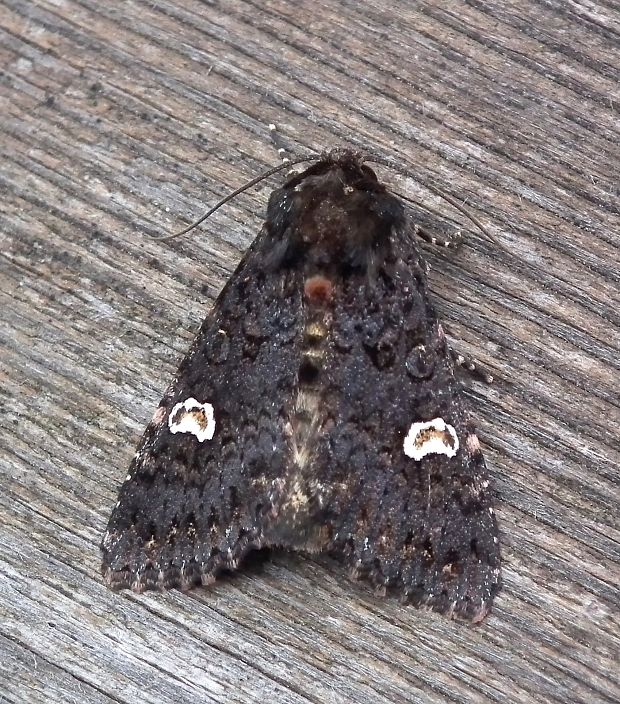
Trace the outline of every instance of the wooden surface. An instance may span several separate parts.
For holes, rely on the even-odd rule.
[[[523,0],[262,2],[1,0],[0,255],[0,702],[90,703],[268,702],[272,703],[620,702],[619,531],[620,244],[619,5],[613,1]],[[498,247],[473,230],[458,256],[428,252],[437,307],[461,349],[485,361],[497,379],[492,387],[471,383],[467,392],[496,485],[506,581],[491,617],[475,629],[377,597],[330,561],[281,554],[207,590],[140,595],[111,593],[101,583],[99,541],[136,442],[206,311],[256,234],[274,178],[233,201],[199,231],[166,244],[147,237],[166,234],[277,161],[267,126],[272,121],[299,149],[357,145],[395,158],[410,169],[412,179],[378,169],[395,190],[438,211],[437,222],[449,229],[463,218],[421,185],[436,184],[466,203],[502,244]]]

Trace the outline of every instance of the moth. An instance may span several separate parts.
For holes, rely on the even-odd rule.
[[[121,489],[102,542],[104,579],[110,587],[142,590],[211,584],[223,570],[236,570],[251,550],[278,548],[337,556],[355,578],[367,580],[379,591],[397,594],[403,601],[476,623],[485,617],[500,586],[499,540],[488,476],[477,436],[463,405],[450,348],[428,295],[427,268],[418,244],[417,227],[407,216],[401,201],[384,187],[359,153],[337,149],[320,157],[302,173],[290,176],[270,197],[264,226],[215,303],[147,427]]]

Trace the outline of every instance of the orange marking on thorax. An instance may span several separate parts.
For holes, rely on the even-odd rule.
[[[333,290],[333,284],[329,279],[321,275],[317,275],[305,280],[304,293],[307,300],[313,304],[323,305],[331,301]]]

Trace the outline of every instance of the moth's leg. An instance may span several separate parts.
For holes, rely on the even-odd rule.
[[[282,137],[278,131],[277,126],[273,123],[269,124],[270,135],[273,143],[283,163],[287,163],[291,161],[290,157],[286,156],[288,151],[284,145],[284,141]]]
[[[455,366],[474,378],[476,378],[489,384],[493,383],[494,377],[487,368],[478,361],[468,355],[465,355],[450,346],[449,351]]]
[[[461,230],[457,230],[453,233],[447,236],[443,234],[436,233],[418,225],[415,225],[415,234],[428,243],[436,246],[455,249],[459,247],[463,240],[463,235]]]

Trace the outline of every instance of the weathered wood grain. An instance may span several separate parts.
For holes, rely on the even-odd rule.
[[[199,2],[195,0],[101,3],[94,0],[2,0],[0,7],[0,135],[0,701],[105,703],[240,702],[425,702],[619,702],[619,596],[620,252],[619,5],[604,0],[458,0],[454,2],[254,1]],[[380,598],[350,581],[334,562],[281,554],[207,590],[140,595],[111,593],[100,583],[98,543],[137,439],[205,312],[259,227],[271,181],[234,200],[199,232],[166,244],[147,237],[165,234],[277,160],[266,127],[272,121],[300,148],[352,145],[387,154],[410,168],[410,179],[379,169],[398,192],[439,212],[447,227],[461,217],[422,186],[432,183],[464,201],[502,244],[501,249],[474,231],[459,256],[428,253],[438,308],[462,350],[483,360],[497,377],[493,387],[472,384],[469,393],[496,483],[505,557],[504,586],[491,616],[476,630]]]

